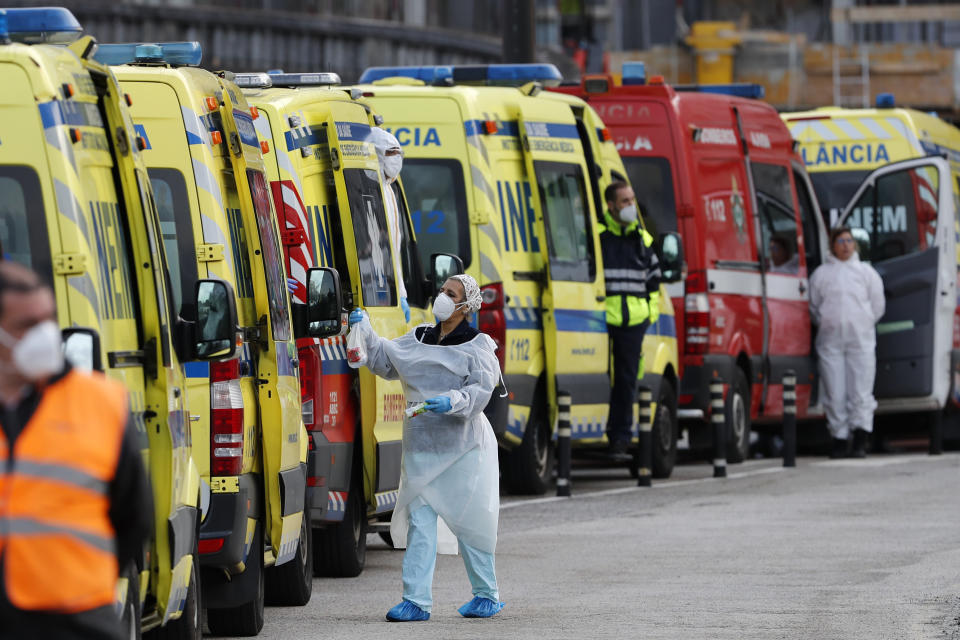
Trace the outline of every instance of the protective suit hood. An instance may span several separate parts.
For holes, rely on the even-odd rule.
[[[402,167],[402,148],[397,138],[389,132],[379,127],[372,127],[371,132],[370,141],[374,144],[381,170],[388,181],[391,182],[395,180],[399,174]],[[401,155],[386,156],[386,153],[391,150],[401,151]]]

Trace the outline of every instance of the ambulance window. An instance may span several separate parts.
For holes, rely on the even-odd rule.
[[[402,176],[404,190],[406,194],[417,242],[421,265],[428,267],[431,255],[438,253],[450,253],[461,257],[465,268],[470,265],[469,227],[467,203],[464,186],[463,167],[459,161],[452,159],[424,159],[407,157],[404,161]]]
[[[595,275],[595,265],[592,238],[589,230],[587,196],[580,166],[575,164],[539,161],[534,164],[543,212],[550,258],[550,275],[552,279],[583,282],[592,282]]]
[[[255,211],[261,249],[261,258],[266,276],[267,294],[274,340],[290,340],[290,326],[286,292],[287,288],[283,258],[274,213],[271,207],[270,195],[263,172],[253,169],[246,169],[247,177]]]
[[[176,313],[187,319],[195,319],[195,314],[192,305],[184,305],[184,300],[191,301],[198,276],[195,252],[195,244],[186,183],[182,173],[178,169],[150,168],[148,172],[152,185],[159,218],[171,284],[173,307]]]
[[[863,230],[862,240],[869,239],[867,243],[861,241],[858,248],[863,260],[882,261],[922,250],[933,245],[937,224],[939,176],[935,166],[905,169],[880,176],[875,183],[863,192],[844,222],[850,227]]]
[[[766,254],[766,268],[770,273],[799,274],[799,258],[797,254],[797,225],[792,196],[788,169],[780,165],[753,163],[752,170],[761,220],[762,238]]]
[[[817,196],[825,226],[829,229],[837,226],[844,206],[851,199],[864,178],[868,175],[869,171],[827,171],[810,173],[810,178]]]
[[[417,305],[425,304],[426,300],[421,284],[423,279],[420,275],[420,269],[415,241],[408,211],[399,182],[395,180],[390,186],[398,203],[400,218],[400,241],[401,251],[400,260],[403,280],[407,291],[409,301]]]
[[[152,192],[143,174],[138,170],[136,174],[138,189],[140,195],[145,227],[151,258],[151,263],[160,329],[161,351],[163,366],[170,366],[170,344],[168,328],[168,323],[176,319],[171,314],[167,304],[173,294],[170,290],[169,272],[165,263],[164,253],[158,241],[156,209]]]
[[[52,283],[52,272],[49,241],[47,234],[44,208],[39,179],[33,168],[24,166],[9,166],[0,166],[0,249],[3,259],[10,260],[31,268],[40,273],[45,280]]]
[[[397,303],[393,263],[387,225],[380,187],[378,172],[362,169],[345,169],[343,173],[350,208],[357,253],[362,297],[364,306],[393,306]]]
[[[807,271],[809,274],[821,261],[818,228],[816,223],[813,204],[808,186],[801,173],[795,171],[793,172],[800,210],[803,233],[805,255]]]
[[[638,208],[648,231],[656,237],[664,233],[677,231],[677,220],[674,193],[674,186],[669,159],[661,157],[624,157],[623,160],[635,193]]]

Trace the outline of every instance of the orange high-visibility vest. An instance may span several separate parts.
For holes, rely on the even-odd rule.
[[[16,607],[23,610],[75,613],[114,603],[118,571],[115,534],[109,515],[109,489],[115,475],[127,418],[127,394],[123,385],[102,376],[73,371],[44,389],[40,404],[14,443],[12,457],[5,434],[0,428],[0,560],[7,599]]]

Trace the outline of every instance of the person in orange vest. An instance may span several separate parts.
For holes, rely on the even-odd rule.
[[[0,544],[0,638],[119,639],[124,637],[115,605],[118,568],[133,562],[142,564],[144,544],[152,528],[152,493],[142,464],[140,438],[132,422],[125,387],[100,374],[79,372],[64,361],[53,293],[34,272],[13,262],[0,262]]]

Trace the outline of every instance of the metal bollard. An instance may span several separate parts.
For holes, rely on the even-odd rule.
[[[714,478],[721,478],[726,477],[726,428],[724,411],[723,382],[719,377],[714,377],[709,386],[710,393],[711,419],[713,427],[714,450],[713,455]]]
[[[930,423],[929,446],[929,455],[941,455],[943,452],[943,446],[942,442],[943,434],[943,412],[937,409],[929,418]]]
[[[558,391],[557,396],[558,413],[557,468],[558,475],[556,496],[571,496],[571,484],[570,480],[571,468],[571,431],[570,418],[571,396],[568,392]]]
[[[652,446],[652,416],[651,412],[652,398],[652,391],[648,388],[641,386],[638,395],[639,412],[638,410],[639,430],[638,438],[639,452],[638,486],[645,487],[650,487],[652,483],[652,459],[653,455]]]
[[[796,448],[797,444],[796,421],[796,374],[792,369],[784,372],[783,381],[783,467],[796,467]]]

